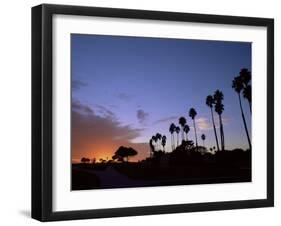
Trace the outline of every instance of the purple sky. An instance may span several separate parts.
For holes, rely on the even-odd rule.
[[[135,37],[71,34],[72,86],[72,141],[73,159],[79,159],[83,156],[102,158],[111,157],[119,144],[130,145],[139,151],[139,159],[147,155],[149,150],[147,143],[153,134],[159,132],[167,136],[167,152],[171,149],[170,141],[169,126],[172,122],[178,124],[178,117],[184,116],[191,128],[188,139],[194,139],[192,122],[188,114],[189,108],[194,107],[198,113],[196,117],[198,136],[204,133],[206,137],[205,143],[207,147],[215,146],[215,141],[210,119],[210,110],[205,103],[206,95],[213,94],[216,89],[220,89],[224,94],[224,100],[225,110],[223,115],[226,149],[232,149],[237,147],[248,148],[246,137],[242,122],[237,95],[231,87],[233,77],[237,75],[242,67],[251,70],[251,43],[212,41],[149,38]],[[251,127],[249,108],[247,102],[243,100],[243,105],[250,133]],[[202,145],[201,138],[198,143]]]

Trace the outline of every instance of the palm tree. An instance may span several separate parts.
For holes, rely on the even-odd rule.
[[[177,134],[177,147],[179,144],[179,140],[178,135],[180,131],[180,127],[176,126],[176,129],[175,130]]]
[[[251,87],[250,83],[251,79],[251,73],[248,69],[244,68],[242,68],[239,74],[240,79],[241,78],[243,86],[243,95],[245,99],[247,99],[250,109],[250,113],[251,111]]]
[[[161,148],[161,143],[162,135],[160,133],[156,133],[155,138],[156,136],[157,142],[157,143],[159,149],[159,145],[160,142],[160,146]],[[159,142],[158,144],[158,140]]]
[[[251,95],[252,97],[252,89],[251,85],[248,85],[244,87],[243,92],[243,96],[246,100],[247,99],[249,105],[250,111],[252,114],[251,104],[252,100]]]
[[[204,133],[203,135],[202,133],[201,138],[203,142],[203,147],[205,147],[205,142],[204,144],[206,137]]]
[[[225,147],[224,134],[223,127],[222,118],[221,116],[224,110],[224,104],[223,106],[222,101],[224,98],[223,93],[221,91],[217,90],[216,90],[214,94],[214,98],[213,96],[215,103],[215,110],[219,116],[220,127],[221,141],[221,148],[223,152]]]
[[[246,68],[242,68],[239,73],[239,75],[241,78],[244,85],[248,85],[250,83],[251,79],[251,72]]]
[[[176,127],[174,123],[172,123],[169,128],[169,132],[171,133],[171,147],[173,151],[175,147],[174,135],[175,129]]]
[[[182,130],[182,142],[184,139],[184,130],[183,130],[186,123],[186,118],[184,117],[180,117],[179,120],[179,124],[180,124],[182,128],[181,132]]]
[[[155,135],[153,135],[151,139],[153,140],[155,146],[158,144],[157,143],[157,139]],[[153,150],[155,151],[155,147],[154,146]]]
[[[214,132],[216,141],[217,148],[218,152],[220,150],[219,147],[218,139],[217,134],[216,127],[215,125],[213,112],[214,98],[210,95],[209,94],[206,98],[206,104],[209,108],[210,106],[212,120]]]
[[[188,141],[188,134],[190,130],[190,129],[189,125],[186,124],[183,129],[184,133],[185,131],[186,137],[186,141]]]
[[[150,157],[151,159],[154,152],[153,138],[152,140],[152,137],[149,141],[150,151]]]
[[[240,108],[243,122],[246,134],[250,149],[251,149],[251,142],[248,131],[246,122],[243,109],[241,101],[241,95],[240,95],[243,88],[243,81],[241,77],[242,76],[237,76],[237,78],[236,76],[232,82],[232,88],[237,92],[239,101]]]
[[[162,142],[161,143],[163,147],[163,151],[165,152],[166,138],[166,137],[164,134],[162,137]]]
[[[192,118],[194,127],[195,136],[196,146],[197,151],[198,149],[197,134],[196,129],[195,118],[197,114],[196,110],[193,108],[192,107],[189,111],[189,116]]]

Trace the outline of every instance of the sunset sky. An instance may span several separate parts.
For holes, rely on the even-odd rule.
[[[237,75],[241,68],[248,68],[251,72],[251,43],[212,41],[167,39],[136,37],[71,34],[72,95],[72,162],[80,161],[81,157],[110,159],[119,146],[130,146],[137,150],[138,154],[133,160],[138,160],[148,157],[149,153],[148,139],[157,132],[167,136],[166,150],[171,152],[169,125],[173,122],[178,125],[178,118],[182,116],[186,117],[187,123],[191,128],[189,139],[195,140],[191,118],[187,114],[191,107],[196,109],[197,115],[196,119],[199,145],[202,145],[201,134],[206,134],[205,146],[209,148],[215,145],[214,133],[212,128],[210,110],[205,103],[206,96],[214,93],[217,88],[224,93],[224,100],[225,110],[222,115],[224,124],[226,149],[241,148],[248,148],[247,141],[241,117],[237,95],[231,87],[233,77]],[[243,99],[243,105],[250,133],[251,135],[251,124],[248,103]]]

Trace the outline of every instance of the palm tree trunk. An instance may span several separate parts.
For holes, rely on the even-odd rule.
[[[159,147],[159,142],[157,140],[157,151],[159,151],[161,147],[161,144]]]
[[[179,137],[177,132],[177,146],[179,145],[179,138],[178,137]]]
[[[221,140],[221,147],[223,152],[224,150],[225,147],[224,146],[224,136],[223,127],[221,115],[219,115],[220,126]]]
[[[173,133],[173,151],[175,148],[175,138]]]
[[[217,150],[220,151],[218,140],[216,128],[214,120],[213,109],[214,108],[210,108],[211,110],[212,121],[214,130],[215,138],[216,140]]]
[[[182,136],[182,142],[184,139],[184,135],[183,126],[182,128],[182,132],[181,130]]]
[[[196,147],[197,151],[198,149],[198,145],[197,138],[197,134],[195,122],[195,119],[193,119],[194,129],[195,133]]]
[[[171,132],[171,148],[173,152],[173,136]]]
[[[245,130],[246,132],[247,138],[249,145],[250,151],[251,149],[251,142],[248,131],[246,122],[243,110],[243,107],[242,106],[240,93],[238,93],[240,108],[241,112],[244,125]]]

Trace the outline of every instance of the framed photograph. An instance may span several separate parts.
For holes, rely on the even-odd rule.
[[[126,216],[263,207],[274,206],[274,24],[273,19],[152,11],[43,4],[32,8],[32,217],[41,221],[47,221]]]

